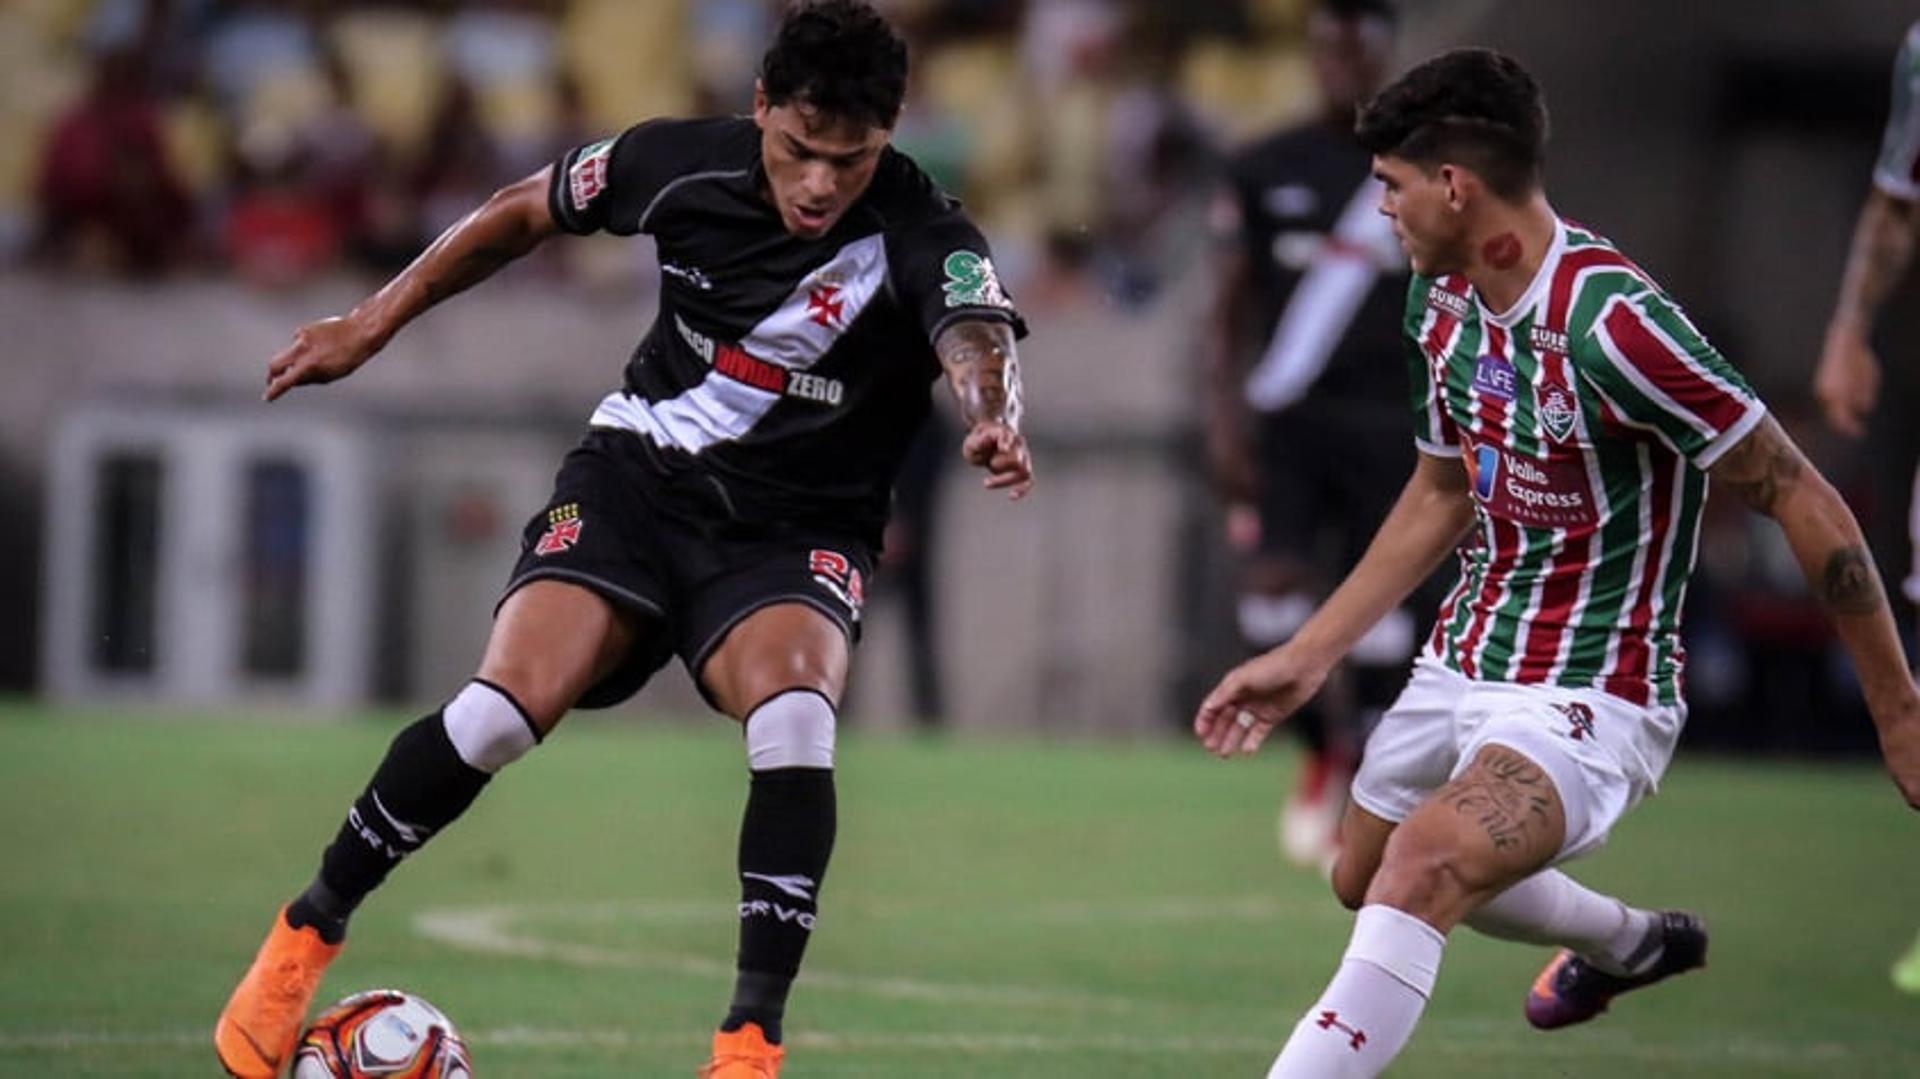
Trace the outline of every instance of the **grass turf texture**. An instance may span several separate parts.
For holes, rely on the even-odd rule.
[[[791,1076],[1258,1076],[1328,976],[1347,940],[1349,920],[1318,880],[1278,864],[1271,828],[1288,754],[1221,764],[1186,744],[929,743],[849,734],[841,739],[841,834],[818,933],[788,1017]],[[214,1072],[207,1031],[278,905],[302,884],[395,725],[112,718],[0,703],[0,1055],[0,1075],[186,1076]],[[575,724],[495,783],[470,814],[370,900],[320,996],[390,985],[416,990],[449,1012],[469,1037],[481,1076],[690,1076],[728,996],[733,940],[733,851],[745,780],[739,741],[722,721],[670,726],[639,719]],[[1920,999],[1893,991],[1886,970],[1920,925],[1916,823],[1877,770],[1681,759],[1660,797],[1631,816],[1607,851],[1578,865],[1582,878],[1637,900],[1704,911],[1715,933],[1711,969],[1626,999],[1593,1026],[1546,1036],[1523,1025],[1520,998],[1547,952],[1456,933],[1431,1008],[1395,1076],[1902,1076],[1920,1074]]]

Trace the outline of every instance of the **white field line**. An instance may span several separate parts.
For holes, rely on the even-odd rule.
[[[731,980],[735,973],[732,961],[679,953],[560,942],[513,930],[511,924],[534,913],[530,907],[508,906],[428,910],[414,917],[414,930],[429,938],[470,952],[556,962],[580,967],[661,970],[694,977]],[[1165,1006],[1121,997],[1005,984],[964,984],[850,974],[809,966],[804,977],[808,988],[862,993],[887,998],[1018,1007],[1048,1007],[1107,1012],[1143,1010]],[[682,904],[673,904],[671,913],[678,918]],[[708,904],[705,915],[710,919],[717,908]],[[564,909],[545,906],[545,912]]]

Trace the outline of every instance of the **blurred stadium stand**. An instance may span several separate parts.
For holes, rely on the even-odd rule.
[[[311,689],[285,672],[315,666],[242,639],[228,660],[260,677],[203,681],[180,699],[269,697],[323,704],[440,694],[470,667],[521,522],[544,495],[550,471],[650,317],[655,270],[645,241],[561,242],[409,330],[355,380],[263,411],[254,403],[266,361],[302,321],[342,310],[496,186],[537,169],[567,146],[658,113],[741,111],[778,5],[764,0],[529,0],[329,3],[259,0],[15,0],[0,7],[0,304],[9,385],[0,409],[0,622],[0,688],[83,693],[75,657],[126,657],[138,642],[88,643],[106,615],[58,571],[64,544],[89,544],[70,565],[106,565],[103,521],[129,529],[143,474],[106,454],[91,481],[75,478],[70,439],[131,409],[144,425],[193,433],[300,427],[351,431],[367,492],[349,508],[372,548],[361,674],[348,686]],[[939,576],[951,716],[956,726],[1147,732],[1180,724],[1200,687],[1233,657],[1224,551],[1195,463],[1194,356],[1209,168],[1222,147],[1312,109],[1302,38],[1307,0],[898,0],[883,4],[914,42],[916,75],[897,140],[969,202],[1037,332],[1023,350],[1042,487],[1017,509],[949,484]],[[1600,16],[1522,0],[1407,0],[1406,55],[1474,41],[1514,51],[1544,78],[1556,121],[1550,169],[1558,207],[1630,247],[1755,379],[1862,511],[1890,582],[1908,570],[1903,518],[1920,434],[1906,421],[1920,397],[1920,303],[1894,301],[1884,351],[1894,386],[1864,447],[1831,443],[1806,408],[1805,389],[1885,106],[1886,65],[1913,8],[1900,0],[1615,1]],[[1694,741],[1769,749],[1860,750],[1871,736],[1830,640],[1768,534],[1721,512],[1706,540],[1693,620]],[[905,710],[904,650],[882,609],[859,666],[861,710],[882,718]],[[226,560],[207,563],[245,611],[245,513],[232,510]],[[304,482],[268,472],[249,479],[300,507]],[[125,494],[121,519],[91,493],[103,483]],[[288,593],[310,599],[339,584],[316,575]]]

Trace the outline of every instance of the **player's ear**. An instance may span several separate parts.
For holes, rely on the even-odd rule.
[[[1470,195],[1475,179],[1469,171],[1454,164],[1444,163],[1438,167],[1436,178],[1443,188],[1447,206],[1451,211],[1458,212],[1464,209]]]
[[[757,125],[763,128],[766,126],[767,116],[770,107],[762,80],[756,77],[754,85],[753,112],[754,119]]]

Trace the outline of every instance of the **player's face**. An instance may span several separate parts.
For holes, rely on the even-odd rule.
[[[1416,273],[1431,276],[1462,271],[1466,268],[1464,215],[1460,213],[1459,198],[1446,167],[1429,171],[1418,164],[1387,155],[1376,155],[1373,160],[1373,174],[1385,187],[1378,210],[1392,221],[1394,232]]]
[[[755,119],[762,136],[762,159],[773,202],[788,232],[809,240],[826,234],[869,186],[891,131],[820,112],[804,102],[789,102],[775,107],[767,102],[764,92],[756,87]]]

